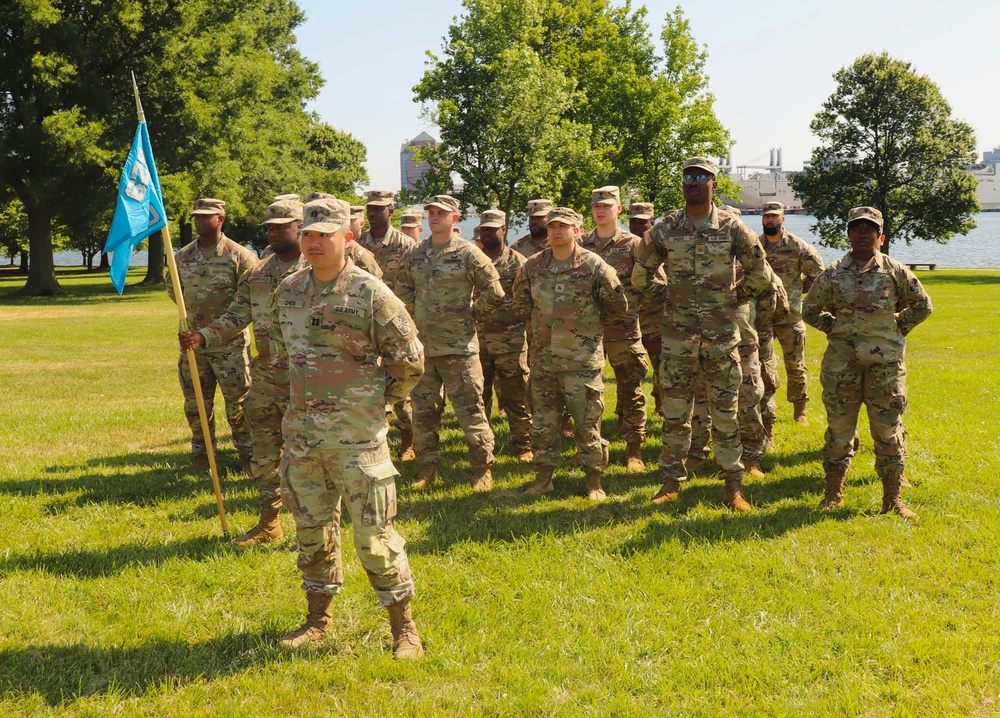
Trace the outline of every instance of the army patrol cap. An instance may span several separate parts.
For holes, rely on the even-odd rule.
[[[274,197],[273,200],[275,202],[286,200],[294,200],[301,201],[301,197],[297,194],[292,193],[288,194],[282,194]]]
[[[554,206],[554,204],[551,200],[545,199],[533,199],[528,202],[527,214],[529,217],[540,216],[547,216]]]
[[[359,218],[365,216],[365,206],[350,206],[350,213],[352,218]]]
[[[848,214],[848,227],[855,221],[863,220],[871,222],[877,225],[880,232],[883,227],[883,217],[881,212],[877,209],[872,207],[863,206],[852,208]]]
[[[366,205],[383,206],[393,205],[395,201],[395,196],[394,192],[387,190],[373,190],[366,192]]]
[[[654,215],[653,203],[633,202],[629,208],[629,219],[652,219]]]
[[[304,222],[299,232],[312,231],[327,234],[332,234],[343,228],[348,228],[350,221],[350,205],[345,201],[334,198],[323,198],[307,203],[303,208]]]
[[[686,170],[696,168],[702,169],[710,173],[717,178],[718,174],[718,165],[705,157],[693,157],[688,159],[684,162],[683,169]]]
[[[777,201],[763,203],[762,210],[762,216],[765,216],[769,214],[784,214],[784,207],[782,203]]]
[[[410,210],[404,213],[401,217],[400,227],[422,227],[423,221],[423,212],[421,211]]]
[[[307,204],[315,201],[319,199],[336,199],[336,197],[330,194],[321,192],[311,192],[306,196],[305,203]]]
[[[294,221],[303,219],[303,204],[297,199],[287,199],[275,201],[266,208],[266,219],[261,223],[261,226],[273,224],[286,224]]]
[[[189,214],[194,215],[226,215],[226,203],[222,200],[210,198],[202,198],[196,200],[194,206],[194,210]]]
[[[444,210],[456,213],[460,213],[460,204],[458,199],[449,195],[436,195],[429,200],[424,206],[424,210],[428,210],[432,207],[437,207]]]
[[[480,214],[480,220],[479,227],[494,228],[499,228],[506,225],[506,213],[497,209],[489,209]]]
[[[582,226],[583,220],[582,215],[570,208],[566,207],[555,207],[547,214],[546,225],[558,222],[572,226]]]
[[[620,190],[618,186],[605,186],[600,188],[593,190],[591,196],[591,205],[602,204],[620,204]]]

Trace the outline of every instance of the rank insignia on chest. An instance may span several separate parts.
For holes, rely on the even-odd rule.
[[[318,316],[313,316],[311,319],[311,326],[314,327],[319,327],[320,325],[320,317]]]

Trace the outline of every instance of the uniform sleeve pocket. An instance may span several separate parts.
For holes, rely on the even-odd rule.
[[[391,461],[386,461],[378,464],[360,467],[362,471],[368,478],[367,500],[363,509],[361,519],[362,524],[368,526],[383,526],[397,514],[397,507],[395,476],[399,474]]]

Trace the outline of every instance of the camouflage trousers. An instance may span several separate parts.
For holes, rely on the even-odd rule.
[[[663,424],[661,456],[659,461],[664,477],[682,480],[688,478],[684,462],[690,449],[692,437],[692,407],[698,382],[704,377],[712,425],[712,436],[716,459],[720,467],[722,477],[741,476],[744,470],[739,426],[737,418],[738,396],[742,381],[739,352],[734,348],[731,353],[720,358],[713,358],[703,355],[696,357],[679,357],[664,354],[661,364],[661,381],[663,393]]]
[[[398,473],[391,461],[387,443],[372,450],[316,450],[299,443],[291,443],[286,449],[280,465],[282,502],[293,515],[296,523],[298,550],[297,565],[303,576],[303,590],[336,595],[344,581],[342,554],[341,515],[345,504],[352,521],[355,549],[381,605],[388,606],[414,595],[414,585],[405,549],[405,541],[393,527],[392,521],[397,509],[395,477]]]
[[[602,369],[597,369],[571,372],[552,372],[537,368],[531,371],[532,443],[535,465],[556,467],[560,464],[563,438],[561,427],[564,409],[568,409],[573,421],[574,436],[579,449],[581,466],[585,469],[603,470],[607,464],[607,442],[601,438],[600,427],[604,409]]]
[[[654,387],[654,401],[657,413],[661,411],[662,397],[662,392],[660,378],[660,365],[662,350],[662,336],[658,330],[654,333],[643,334],[642,339],[642,343],[648,356],[649,364],[653,369]]]
[[[393,404],[392,408],[396,418],[396,425],[401,432],[412,432],[412,403],[409,396],[404,400]]]
[[[214,403],[217,385],[221,390],[225,403],[225,409],[228,422],[231,428],[233,441],[241,459],[251,460],[253,441],[245,419],[244,404],[250,385],[249,358],[248,351],[244,349],[240,352],[207,355],[195,350],[196,363],[210,429],[213,446],[217,446],[215,439]],[[184,411],[192,433],[192,454],[203,455],[207,452],[205,440],[200,421],[194,385],[187,357],[185,352],[180,355],[178,363],[179,378],[184,398]]]
[[[253,444],[251,464],[254,478],[258,486],[261,509],[278,508],[281,502],[279,487],[278,467],[283,443],[281,424],[289,399],[288,384],[276,384],[271,376],[263,372],[255,372],[244,406],[245,415],[250,427]]]
[[[760,410],[761,400],[765,391],[760,368],[757,345],[738,346],[742,379],[739,390],[737,415],[744,460],[758,461],[763,454],[766,436]],[[706,382],[702,380],[697,385],[692,416],[692,438],[688,457],[707,459],[710,450],[712,423],[709,407]]]
[[[623,340],[621,341],[605,341],[603,347],[615,374],[617,391],[615,412],[619,418],[618,435],[628,443],[644,441],[646,422],[646,400],[642,385],[649,368],[641,340]]]
[[[424,373],[411,393],[413,405],[413,439],[417,462],[421,465],[437,465],[440,461],[439,431],[445,403],[445,390],[450,400],[469,447],[470,461],[473,467],[488,467],[494,462],[494,435],[487,419],[483,402],[483,379],[482,368],[477,355],[448,355],[426,358]]]
[[[510,438],[513,445],[519,448],[530,446],[531,419],[527,404],[527,387],[529,374],[527,363],[527,351],[495,354],[481,346],[479,357],[484,379],[484,388],[483,399],[487,417],[491,414],[492,403],[491,390],[496,388],[498,407],[506,414],[510,430]]]
[[[875,452],[875,469],[880,478],[901,473],[907,456],[906,439],[901,418],[907,406],[906,369],[903,361],[874,364],[862,367],[843,358],[829,346],[822,361],[821,371],[822,399],[827,411],[828,422],[823,453],[824,468],[846,472],[854,455],[854,443],[861,404],[866,405]]]
[[[808,401],[807,388],[807,373],[804,356],[806,332],[804,321],[800,321],[792,324],[775,325],[773,328],[775,336],[779,342],[782,349],[787,378],[787,385],[786,389],[788,401],[792,403],[804,403]]]
[[[778,360],[775,350],[775,341],[772,327],[770,325],[758,329],[758,336],[760,343],[758,354],[764,390],[760,405],[760,411],[765,429],[767,432],[769,427],[773,428],[777,416],[777,404],[774,397],[781,384],[778,372]]]

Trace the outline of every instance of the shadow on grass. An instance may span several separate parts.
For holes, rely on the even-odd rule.
[[[145,275],[145,267],[140,274],[135,268],[130,272],[124,294],[120,296],[111,283],[105,270],[95,270],[88,272],[84,267],[57,267],[55,271],[57,280],[65,294],[46,296],[22,296],[18,293],[27,280],[27,276],[9,268],[0,269],[0,306],[60,306],[98,302],[130,302],[145,301],[151,294],[165,294],[165,285],[145,285],[138,283]]]
[[[920,282],[926,286],[945,285],[977,285],[1000,284],[1000,273],[978,274],[963,272],[954,272],[946,270],[939,272],[919,272]]]
[[[83,645],[31,645],[0,650],[0,693],[7,695],[40,695],[51,707],[87,697],[108,694],[125,697],[140,696],[167,683],[184,683],[190,681],[208,681],[289,659],[290,655],[255,634],[237,633],[194,644],[181,640],[152,639],[136,647],[99,647]]]

